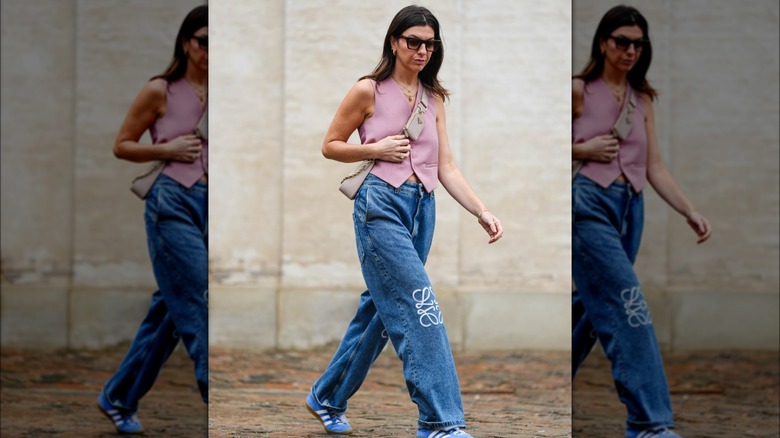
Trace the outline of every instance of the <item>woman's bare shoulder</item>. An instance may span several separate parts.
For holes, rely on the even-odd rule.
[[[354,94],[356,98],[364,99],[369,98],[373,101],[375,82],[368,78],[364,78],[355,83],[350,92]]]
[[[143,88],[141,93],[146,93],[150,95],[150,97],[165,98],[167,94],[167,89],[168,83],[165,79],[161,78],[156,78],[147,82]]]
[[[583,96],[585,87],[585,82],[583,79],[579,78],[573,78],[572,81],[572,90],[573,96],[580,97],[580,98]]]

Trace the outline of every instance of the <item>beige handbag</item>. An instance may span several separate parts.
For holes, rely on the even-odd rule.
[[[147,197],[149,191],[167,164],[167,160],[155,160],[145,173],[133,179],[130,189],[136,196],[143,200]],[[208,110],[206,107],[194,131],[195,135],[204,140],[208,140]]]
[[[632,114],[636,107],[635,95],[632,89],[628,100],[624,106],[618,118],[610,132],[615,137],[619,140],[625,140],[630,133],[632,126],[631,114]],[[572,178],[574,178],[584,164],[584,160],[572,160]]]
[[[362,161],[354,171],[342,179],[339,189],[342,193],[350,199],[354,201],[355,196],[373,167],[375,163],[374,159]],[[427,109],[428,92],[427,88],[423,85],[423,92],[420,100],[416,108],[412,113],[400,133],[404,135],[411,140],[417,140],[424,127],[424,115]]]

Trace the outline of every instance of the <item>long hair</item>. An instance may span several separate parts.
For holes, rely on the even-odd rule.
[[[605,60],[605,56],[601,53],[600,44],[608,39],[614,30],[623,26],[639,26],[646,42],[637,62],[626,76],[632,88],[655,99],[658,94],[656,90],[650,86],[646,78],[646,74],[649,68],[652,58],[652,50],[647,21],[641,13],[635,8],[630,6],[620,5],[612,8],[604,15],[599,23],[593,38],[590,58],[584,69],[574,77],[579,78],[588,83],[599,78],[603,72]]]
[[[360,80],[367,78],[372,79],[378,82],[388,78],[392,72],[395,65],[396,59],[392,52],[391,37],[398,39],[408,28],[416,26],[430,26],[434,31],[434,39],[441,40],[440,26],[438,20],[426,7],[412,5],[403,8],[395,15],[388,28],[384,41],[382,55],[380,61],[371,73],[360,78]],[[444,58],[444,47],[441,43],[435,52],[431,52],[429,62],[418,75],[418,79],[434,93],[443,99],[449,96],[449,92],[442,86],[438,78],[438,74]]]
[[[190,11],[184,19],[180,27],[176,38],[173,57],[170,63],[163,73],[157,75],[151,78],[151,80],[161,78],[170,83],[183,77],[186,71],[188,60],[187,56],[184,51],[183,45],[184,41],[188,41],[200,28],[208,26],[208,8],[205,4],[197,7]]]

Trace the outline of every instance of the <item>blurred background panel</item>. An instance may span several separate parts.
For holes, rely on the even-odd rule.
[[[2,42],[0,67],[2,74],[2,135],[0,145],[2,171],[0,221],[2,227],[1,334],[2,346],[45,347],[97,347],[130,340],[148,307],[151,294],[156,288],[147,251],[143,220],[143,203],[129,192],[130,180],[148,167],[115,159],[112,150],[116,133],[132,101],[149,78],[165,69],[172,57],[176,33],[186,13],[204,1],[104,0],[9,0],[1,2]]]
[[[626,1],[647,17],[654,55],[647,79],[660,93],[655,105],[657,135],[664,159],[673,175],[694,204],[711,222],[714,236],[700,247],[684,219],[671,209],[651,189],[647,190],[645,231],[636,269],[651,307],[659,340],[663,348],[679,350],[714,349],[780,349],[780,284],[778,271],[780,267],[780,190],[779,85],[780,72],[777,46],[780,19],[779,4],[774,0],[749,0],[736,3],[725,0],[652,1]],[[603,0],[578,0],[573,3],[573,74],[584,68],[599,19],[617,3]]]

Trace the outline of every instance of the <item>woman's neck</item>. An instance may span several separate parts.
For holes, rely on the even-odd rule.
[[[601,76],[602,80],[610,84],[621,87],[627,83],[627,73],[616,69],[612,67],[608,64],[605,64],[604,69]]]
[[[390,76],[394,81],[403,86],[413,90],[417,90],[418,81],[418,77],[416,72],[411,71],[399,68],[396,66],[393,70]]]
[[[204,87],[208,85],[208,73],[202,70],[188,66],[184,74],[184,79],[188,82],[194,85],[199,86],[204,86]]]

